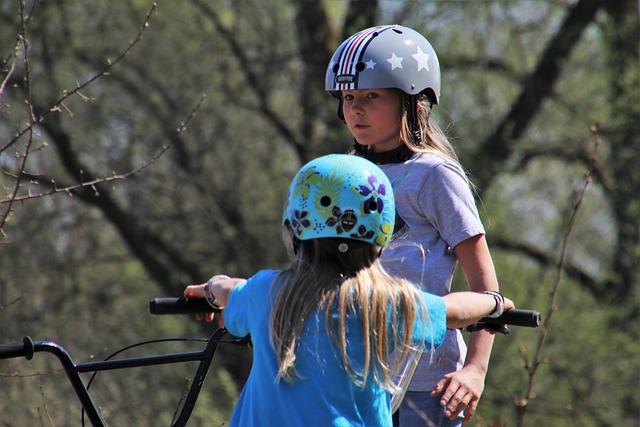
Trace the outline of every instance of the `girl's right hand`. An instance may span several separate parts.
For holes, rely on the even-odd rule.
[[[207,282],[202,284],[192,285],[188,285],[185,289],[183,293],[184,297],[189,299],[198,298],[205,298],[205,287],[207,286]],[[215,313],[211,312],[212,313],[196,313],[196,320],[206,320],[207,323],[213,322]]]
[[[224,308],[228,303],[231,292],[236,285],[246,282],[245,278],[231,278],[225,275],[215,275],[205,284],[186,286],[184,293],[185,298],[204,298],[215,299],[217,305],[220,309],[219,320],[219,326],[224,328]],[[206,313],[195,316],[200,320],[204,319],[208,322],[214,321],[214,313]]]

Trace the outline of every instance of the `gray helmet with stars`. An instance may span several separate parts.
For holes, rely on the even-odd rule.
[[[437,105],[440,95],[440,70],[437,56],[432,46],[421,34],[410,28],[397,25],[386,25],[365,29],[348,38],[336,50],[327,69],[325,81],[325,90],[338,97],[342,90],[397,88],[410,95],[416,95],[425,91],[431,98]]]

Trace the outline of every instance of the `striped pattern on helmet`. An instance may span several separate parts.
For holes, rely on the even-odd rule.
[[[383,26],[370,28],[355,34],[346,41],[337,61],[340,67],[336,74],[335,78],[336,90],[353,90],[357,89],[357,78],[360,71],[356,68],[363,58],[367,48],[374,38],[383,32],[392,29],[396,26]]]

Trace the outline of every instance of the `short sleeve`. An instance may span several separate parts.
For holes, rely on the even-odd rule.
[[[428,316],[420,316],[424,321],[415,323],[413,330],[413,339],[416,341],[424,341],[426,349],[430,349],[431,345],[436,348],[441,345],[444,340],[446,332],[446,305],[443,298],[432,294],[420,291],[420,293],[424,304],[428,312]]]
[[[259,319],[264,319],[266,315],[266,311],[270,301],[268,301],[272,283],[279,271],[271,270],[263,270],[250,278],[245,282],[235,286],[230,295],[228,303],[224,310],[225,327],[232,335],[239,336],[244,336],[253,332],[251,330]]]
[[[430,181],[427,185],[423,185],[418,197],[421,208],[424,214],[437,230],[450,247],[454,247],[461,242],[473,236],[485,233],[478,212],[473,194],[470,189],[468,181],[460,167],[453,162],[447,161],[438,165],[431,170],[426,179]]]
[[[230,333],[236,336],[243,336],[249,333],[249,318],[248,313],[250,312],[249,308],[251,303],[251,297],[250,286],[248,286],[250,280],[247,281],[234,287],[230,295],[227,307],[225,307],[224,312],[225,327]]]

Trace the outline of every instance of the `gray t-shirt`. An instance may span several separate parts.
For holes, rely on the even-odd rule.
[[[466,176],[458,164],[437,154],[428,153],[413,156],[405,162],[379,165],[386,174],[394,187],[396,206],[396,228],[389,246],[384,250],[381,259],[388,273],[408,279],[423,290],[441,296],[450,292],[453,273],[457,263],[453,247],[465,240],[485,232]],[[444,374],[458,370],[462,367],[466,353],[466,346],[459,330],[448,330],[444,342],[434,353],[424,355],[409,387],[410,391],[431,391]]]

